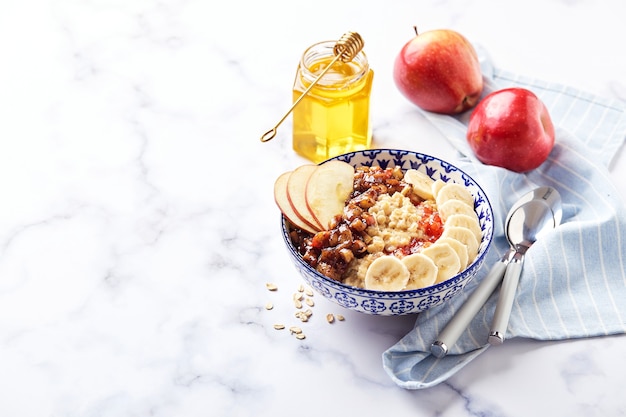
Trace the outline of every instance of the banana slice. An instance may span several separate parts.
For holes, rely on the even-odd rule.
[[[405,172],[404,178],[406,182],[412,185],[413,190],[417,195],[423,199],[428,200],[434,200],[434,196],[432,192],[432,184],[435,182],[426,174],[421,172],[414,169],[410,169]]]
[[[459,257],[453,248],[447,243],[440,243],[436,242],[436,243],[424,249],[420,252],[433,260],[438,269],[437,277],[434,283],[440,283],[456,275],[460,270],[460,261]]]
[[[438,206],[443,204],[447,201],[453,199],[462,201],[468,205],[473,208],[474,206],[474,199],[472,195],[468,189],[464,186],[458,183],[448,182],[439,190],[436,196],[436,202]]]
[[[468,229],[472,231],[476,238],[479,243],[482,241],[482,233],[479,221],[477,216],[474,211],[472,215],[460,214],[454,214],[449,216],[444,223],[444,227],[463,227]]]
[[[432,184],[431,191],[434,198],[436,198],[436,197],[438,193],[443,187],[446,183],[440,179],[436,179]]]
[[[463,227],[456,226],[452,227],[444,227],[444,231],[440,238],[449,238],[457,240],[463,244],[467,247],[468,255],[468,262],[472,262],[475,258],[478,253],[478,249],[479,245],[477,240],[472,231]]]
[[[401,261],[406,267],[410,274],[408,281],[405,288],[408,290],[422,288],[433,285],[435,282],[437,277],[438,269],[433,260],[427,256],[421,253],[415,253],[402,258]]]
[[[386,255],[375,259],[369,266],[366,272],[364,283],[366,289],[382,291],[399,291],[405,288],[408,282],[410,274],[408,270],[401,260],[392,255]]]
[[[473,207],[460,200],[454,199],[450,199],[442,204],[437,206],[441,219],[445,222],[447,218],[455,214],[464,214],[469,216],[476,215],[473,209]]]
[[[459,257],[460,265],[460,271],[464,270],[468,265],[469,259],[469,255],[467,246],[460,241],[449,237],[444,237],[437,240],[438,243],[446,243],[450,245],[455,251]]]

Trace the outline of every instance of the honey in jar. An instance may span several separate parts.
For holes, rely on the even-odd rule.
[[[317,163],[341,154],[354,151],[368,149],[371,143],[370,110],[370,96],[373,78],[373,72],[369,67],[366,55],[361,50],[350,62],[336,61],[326,73],[300,102],[293,112],[293,149],[299,154]],[[333,50],[335,41],[326,41],[312,45],[304,52],[298,67],[293,88],[293,97],[294,103],[335,57]]]

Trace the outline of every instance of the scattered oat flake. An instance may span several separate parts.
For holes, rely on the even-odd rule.
[[[312,298],[306,298],[305,301],[308,306],[313,307],[315,303],[314,302]]]
[[[305,334],[303,333],[299,333],[295,335],[296,338],[300,340],[302,340],[306,338]]]
[[[272,310],[274,306],[273,307],[273,303],[269,302],[265,304],[265,309],[268,310]]]
[[[293,300],[301,300],[303,299],[303,295],[300,293],[294,293],[293,296]]]
[[[301,311],[297,311],[295,314],[296,318],[300,319],[303,322],[307,322],[309,318],[309,316],[305,314],[305,313]]]
[[[301,301],[299,300],[294,300],[294,304],[297,309],[301,309],[303,306]]]
[[[312,297],[314,294],[311,288],[306,288],[305,293],[307,296]]]
[[[275,284],[271,283],[266,283],[266,288],[270,291],[276,291],[278,288]]]
[[[328,323],[333,323],[335,320],[334,314],[330,313],[326,315],[326,319]]]
[[[337,320],[342,321],[346,320],[345,319],[343,315],[338,315],[336,316]]]
[[[282,330],[285,329],[285,325],[281,324],[274,324],[274,329],[278,330]]]
[[[301,334],[302,332],[301,328],[300,328],[296,326],[291,326],[289,329],[289,331],[293,334]]]
[[[302,293],[304,291],[304,287],[301,283],[298,288],[298,292]]]

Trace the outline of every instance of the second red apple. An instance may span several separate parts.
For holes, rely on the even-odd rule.
[[[522,88],[508,88],[493,92],[485,97],[476,107],[471,114],[467,132],[467,140],[469,145],[478,159],[485,164],[499,166],[517,172],[526,172],[536,168],[547,159],[554,146],[555,140],[555,130],[549,113],[543,102],[532,91]]]

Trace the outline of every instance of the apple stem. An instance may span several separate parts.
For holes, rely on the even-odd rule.
[[[418,30],[416,25],[413,26],[416,36],[419,35]]]

